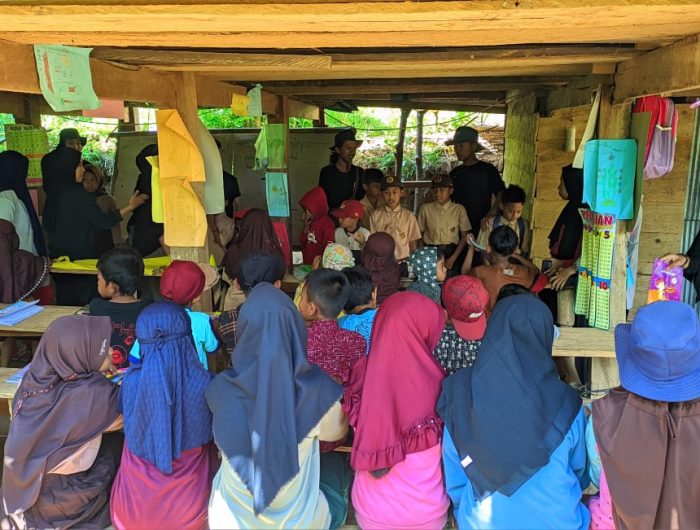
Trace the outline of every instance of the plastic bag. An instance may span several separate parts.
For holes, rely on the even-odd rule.
[[[681,267],[676,267],[668,269],[666,262],[662,261],[657,258],[654,262],[652,274],[648,294],[647,303],[659,301],[682,301],[683,277],[683,271]]]

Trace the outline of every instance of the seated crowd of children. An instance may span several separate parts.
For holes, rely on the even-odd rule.
[[[104,253],[98,261],[97,297],[86,315],[59,318],[49,326],[18,389],[5,450],[2,484],[4,524],[17,528],[341,528],[351,507],[359,528],[443,529],[452,515],[459,528],[691,528],[700,526],[700,482],[684,476],[700,446],[700,322],[691,307],[677,302],[658,302],[640,309],[633,323],[618,326],[615,338],[622,386],[585,409],[577,392],[561,379],[551,354],[557,330],[551,311],[536,295],[550,282],[525,256],[527,231],[521,216],[526,193],[513,185],[502,192],[493,215],[484,218],[476,241],[466,208],[452,202],[453,182],[447,175],[433,179],[435,202],[423,205],[417,217],[401,205],[402,181],[369,169],[364,175],[365,199],[344,201],[330,212],[323,187],[312,188],[301,200],[304,224],[301,240],[304,263],[314,265],[292,298],[280,290],[287,266],[267,213],[253,208],[244,215],[223,262],[236,295],[216,318],[194,309],[203,294],[219,280],[216,271],[207,265],[175,260],[162,274],[159,302],[138,298],[144,271],[141,255],[131,247],[118,247]],[[592,482],[600,492],[589,499],[582,494]],[[402,290],[401,277],[414,279]]]

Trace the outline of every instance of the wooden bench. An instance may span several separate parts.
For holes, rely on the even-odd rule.
[[[614,331],[611,330],[607,331],[590,328],[584,328],[560,327],[561,336],[553,343],[553,356],[558,357],[582,357],[615,359]]]

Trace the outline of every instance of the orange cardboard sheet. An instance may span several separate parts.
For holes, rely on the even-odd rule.
[[[157,110],[156,115],[158,131],[159,166],[163,208],[164,230],[164,241],[167,246],[188,247],[200,247],[205,245],[207,227],[206,217],[203,206],[192,188],[191,182],[205,182],[205,173],[203,159],[197,145],[178,112],[174,110]]]

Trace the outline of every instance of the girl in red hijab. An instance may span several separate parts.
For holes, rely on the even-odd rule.
[[[449,501],[445,491],[441,463],[442,423],[435,409],[444,374],[432,355],[445,325],[444,311],[429,298],[414,292],[400,292],[388,298],[379,309],[376,317],[369,354],[354,366],[343,406],[355,431],[351,465],[356,472],[353,486],[352,497],[357,522],[361,528],[381,529],[385,528],[442,529],[446,524]]]

